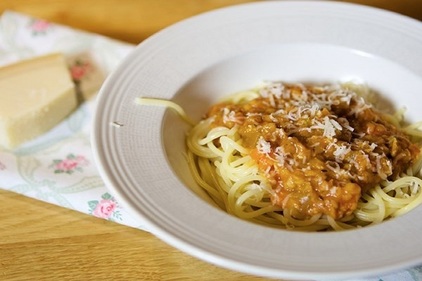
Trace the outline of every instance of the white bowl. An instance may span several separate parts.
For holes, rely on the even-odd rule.
[[[396,105],[407,107],[409,120],[422,120],[422,113],[419,106],[422,101],[422,23],[393,13],[362,6],[333,2],[303,1],[278,1],[248,4],[217,10],[188,19],[167,28],[140,44],[108,78],[99,94],[93,134],[94,153],[101,174],[106,184],[119,201],[142,221],[154,234],[168,243],[196,257],[229,269],[262,276],[297,279],[324,279],[347,278],[385,273],[422,263],[422,208],[418,208],[404,216],[373,226],[351,231],[324,233],[302,233],[272,229],[243,221],[213,207],[191,191],[189,187],[195,186],[185,159],[185,135],[188,128],[176,114],[161,107],[141,106],[134,103],[136,97],[143,96],[173,100],[182,106],[193,119],[199,120],[209,106],[225,95],[254,87],[264,80],[331,82],[355,80],[363,81],[384,95]]]

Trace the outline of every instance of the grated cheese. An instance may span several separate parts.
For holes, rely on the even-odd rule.
[[[335,157],[337,162],[342,162],[346,155],[350,152],[351,152],[351,148],[343,144],[343,145],[340,146],[336,145],[336,148],[333,154]]]
[[[223,108],[223,122],[226,123],[231,122],[238,123],[242,123],[236,116],[236,112],[234,111],[232,111],[227,108]]]
[[[271,144],[269,142],[265,141],[265,139],[261,136],[258,141],[257,145],[257,149],[259,153],[268,155],[269,154],[271,153]]]
[[[280,146],[275,149],[275,156],[278,163],[282,168],[285,165],[286,155],[284,151],[283,147],[280,147]]]
[[[315,129],[322,129],[323,131],[323,136],[331,138],[335,136],[336,134],[336,129],[340,131],[342,130],[342,126],[336,121],[335,120],[330,118],[327,116],[325,116],[323,120],[323,123],[316,119],[313,119],[313,121],[315,125],[310,128]]]

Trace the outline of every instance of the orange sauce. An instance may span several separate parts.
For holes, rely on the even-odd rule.
[[[382,115],[353,91],[330,85],[324,86],[285,85],[278,83],[265,88],[260,92],[261,96],[249,102],[217,104],[210,109],[206,117],[214,117],[213,126],[237,127],[242,140],[242,145],[250,149],[250,155],[256,162],[261,173],[265,174],[272,188],[272,203],[297,218],[308,218],[319,213],[337,219],[352,214],[362,193],[384,180],[395,178],[412,165],[419,152],[418,146],[410,141],[409,137],[392,124]]]

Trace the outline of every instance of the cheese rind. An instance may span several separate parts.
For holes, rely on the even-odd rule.
[[[39,57],[0,68],[0,146],[10,149],[15,148],[24,142],[32,139],[44,133],[53,127],[77,107],[77,99],[75,91],[75,86],[70,75],[64,56],[60,54],[52,54],[45,56]]]

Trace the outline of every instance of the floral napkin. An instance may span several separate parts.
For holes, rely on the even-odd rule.
[[[79,93],[80,105],[76,111],[50,131],[34,140],[25,144],[14,151],[0,150],[0,187],[33,198],[129,226],[147,230],[141,222],[137,221],[123,208],[119,204],[105,186],[99,175],[94,162],[90,142],[90,130],[95,101],[94,97],[105,78],[129,52],[133,50],[134,46],[95,34],[73,29],[15,12],[7,11],[0,18],[0,66],[24,59],[55,52],[62,52],[67,58],[68,64]],[[354,281],[413,281],[422,280],[422,266],[387,275],[364,279],[354,279]]]
[[[0,150],[0,188],[8,190],[54,204],[79,211],[84,213],[130,226],[145,229],[141,222],[134,220],[130,214],[125,211],[108,191],[104,185],[95,166],[90,143],[90,131],[95,99],[95,95],[105,78],[129,52],[133,50],[134,46],[95,34],[77,30],[7,10],[0,18],[0,66],[21,60],[50,53],[60,52],[66,56],[70,71],[78,89],[80,104],[76,110],[62,122],[45,134],[13,151]]]

